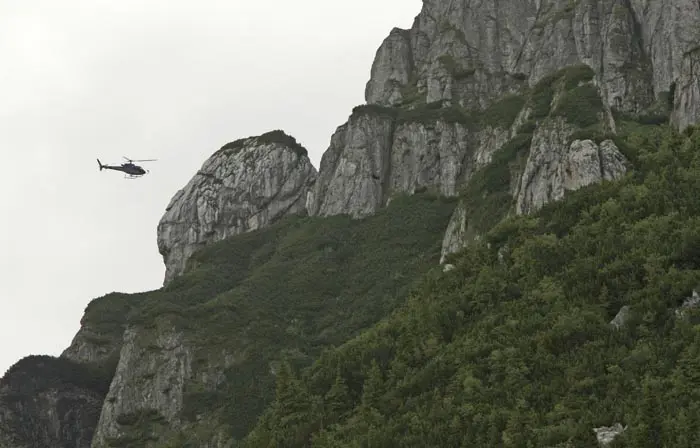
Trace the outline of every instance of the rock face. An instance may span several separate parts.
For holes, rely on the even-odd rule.
[[[488,163],[491,153],[507,140],[509,131],[501,129],[489,129],[477,131],[467,123],[449,120],[439,116],[429,120],[398,117],[388,111],[357,108],[348,121],[337,130],[331,139],[331,144],[321,160],[320,171],[308,208],[310,214],[323,216],[346,214],[359,218],[373,213],[387,204],[393,194],[405,192],[412,193],[421,188],[430,188],[446,196],[454,196],[475,169]]]
[[[93,441],[94,448],[111,446],[106,442],[122,438],[138,436],[134,431],[154,431],[152,427],[162,423],[173,425],[179,425],[178,415],[182,407],[184,385],[191,373],[191,359],[189,351],[182,339],[182,335],[172,331],[159,332],[150,339],[147,332],[128,329],[124,335],[124,343],[121,349],[120,360],[104,403]],[[149,428],[134,428],[131,419],[144,421]]]
[[[668,115],[680,129],[696,122],[700,114],[695,98],[700,98],[700,85],[696,68],[699,41],[696,23],[700,15],[700,5],[689,0],[652,2],[620,0],[530,1],[485,2],[472,0],[439,1],[427,0],[409,30],[394,28],[377,50],[365,91],[366,105],[361,108],[374,114],[355,114],[337,130],[321,165],[319,179],[308,207],[311,214],[326,215],[346,213],[360,218],[385,205],[393,194],[428,187],[447,195],[456,195],[477,169],[487,164],[492,153],[513,137],[514,128],[528,122],[528,112],[523,104],[511,103],[509,114],[519,113],[517,123],[500,123],[489,143],[482,139],[487,128],[481,120],[455,118],[455,114],[477,115],[486,112],[508,95],[522,96],[555,72],[568,67],[584,65],[592,71],[591,84],[600,98],[603,128],[614,135],[616,126],[611,110],[631,115]],[[625,172],[623,159],[611,139],[598,143],[583,137],[575,144],[567,139],[581,128],[566,120],[563,124],[551,123],[537,131],[530,160],[522,184],[515,189],[518,213],[534,211],[548,201],[562,198],[563,192],[604,180],[617,178]],[[544,124],[539,116],[532,124],[539,129]],[[557,164],[543,170],[538,164],[550,162]]]
[[[280,131],[274,131],[260,136],[244,139],[228,144],[209,158],[186,186],[175,194],[158,226],[158,247],[166,265],[165,284],[185,270],[187,261],[194,251],[208,243],[221,240],[226,237],[261,228],[288,214],[304,212],[308,193],[315,180],[317,172],[308,158],[306,150],[291,137]]]
[[[377,50],[365,96],[368,103],[389,106],[399,105],[417,95],[425,97],[427,102],[446,100],[465,106],[484,106],[523,83],[533,85],[547,75],[563,67],[583,63],[593,68],[608,105],[626,112],[638,112],[650,106],[676,83],[676,123],[681,126],[696,120],[695,111],[687,110],[696,91],[697,73],[693,68],[699,33],[700,6],[693,0],[578,0],[562,2],[552,0],[491,2],[472,0],[441,1],[426,0],[420,13],[409,30],[394,29]]]
[[[575,140],[567,146],[566,142],[571,136],[571,129],[563,121],[559,120],[551,125],[537,130],[534,137],[526,167],[521,179],[521,185],[517,196],[516,211],[519,215],[536,211],[548,202],[562,199],[566,191],[572,191],[605,180],[615,180],[626,172],[626,160],[612,140],[605,140],[599,145],[590,140]]]
[[[614,425],[609,427],[604,427],[594,428],[593,431],[596,435],[596,437],[600,447],[606,447],[610,445],[614,440],[618,436],[623,433],[626,429],[626,427],[623,427],[619,422]]]
[[[57,447],[90,448],[93,435],[109,380],[80,365],[68,360],[46,356],[29,356],[16,363],[0,381],[0,448],[53,448]]]

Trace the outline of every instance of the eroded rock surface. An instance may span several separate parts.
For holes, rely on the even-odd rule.
[[[375,212],[386,203],[386,183],[390,175],[391,163],[390,159],[394,128],[394,117],[372,113],[353,113],[346,124],[339,127],[331,138],[330,145],[321,160],[319,174],[308,209],[310,214],[323,216],[345,214],[355,217],[363,217]]]
[[[552,0],[491,2],[472,0],[440,1],[423,1],[422,9],[409,30],[394,29],[377,51],[366,93],[367,103],[390,106],[422,99],[428,102],[440,100],[471,107],[483,107],[505,93],[513,91],[525,83],[531,86],[549,74],[566,66],[585,63],[594,69],[608,106],[627,112],[639,113],[673,90],[672,85],[677,82],[674,120],[681,127],[696,121],[698,116],[694,107],[698,80],[694,54],[700,41],[700,30],[697,26],[700,15],[700,5],[694,0],[581,0],[562,2]]]
[[[616,180],[626,173],[626,159],[612,140],[604,140],[599,145],[591,140],[575,140],[567,144],[574,130],[562,120],[552,120],[550,124],[539,129],[535,133],[526,167],[521,179],[521,184],[516,203],[516,212],[522,214],[534,212],[550,201],[562,199],[566,191],[572,191],[605,180]]]
[[[179,419],[183,404],[183,390],[186,382],[191,376],[191,354],[180,333],[167,329],[155,332],[149,335],[149,331],[130,328],[125,331],[119,362],[103,405],[93,444],[94,448],[109,447],[109,441],[127,437],[133,437],[132,420],[141,421],[146,427],[136,429],[157,432],[152,426],[163,424],[176,426],[180,423]]]
[[[165,284],[185,270],[187,261],[197,249],[208,243],[222,240],[226,237],[261,228],[288,214],[303,213],[306,209],[307,194],[314,182],[317,174],[304,149],[292,138],[276,131],[267,134],[240,140],[225,146],[209,158],[186,186],[175,194],[158,225],[158,247],[166,265]]]
[[[85,366],[68,360],[46,356],[30,356],[21,360],[12,367],[0,381],[0,448],[53,448],[60,447],[91,448],[91,442],[95,427],[99,417],[101,405],[109,384],[109,378]]]

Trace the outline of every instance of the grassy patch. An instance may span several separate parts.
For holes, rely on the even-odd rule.
[[[352,110],[351,119],[354,118],[365,115],[368,116],[377,116],[382,117],[395,118],[399,112],[399,109],[392,107],[387,107],[375,104],[365,104],[356,106]]]
[[[502,97],[487,108],[483,113],[479,115],[479,123],[483,126],[499,127],[505,129],[510,128],[526,103],[525,96],[514,94],[510,94]]]
[[[455,80],[459,80],[468,78],[474,75],[475,71],[473,68],[465,68],[460,65],[455,59],[452,55],[445,54],[438,57],[438,60],[442,65]]]
[[[4,388],[4,392],[11,394],[17,398],[31,400],[38,394],[53,389],[60,391],[76,387],[91,391],[103,396],[107,393],[116,364],[112,363],[108,366],[94,366],[77,363],[68,359],[44,355],[32,355],[23,358],[8,369],[0,380],[0,387]]]
[[[300,156],[307,156],[309,151],[292,136],[286,133],[282,130],[273,130],[257,136],[254,136],[238,139],[222,146],[217,153],[222,152],[232,153],[240,150],[248,144],[257,144],[261,145],[266,144],[281,144],[291,149]],[[252,139],[256,141],[249,141]]]
[[[145,409],[116,416],[116,422],[119,426],[123,434],[118,437],[107,438],[106,441],[110,448],[123,448],[139,446],[144,447],[159,440],[159,436],[167,431],[167,422],[163,416],[156,410],[152,409]]]
[[[417,85],[417,81],[415,79],[410,81],[406,85],[401,87],[400,91],[402,99],[402,106],[406,106],[415,105],[423,103],[424,105],[427,94],[421,93]]]
[[[482,234],[488,231],[499,221],[505,217],[512,205],[513,200],[510,190],[514,171],[519,171],[523,162],[527,159],[533,134],[523,133],[517,135],[494,153],[491,163],[475,173],[468,183],[462,195],[467,213],[467,219],[470,229],[477,234]]]
[[[565,95],[569,95],[572,90],[574,92],[567,101],[567,105],[573,102],[583,100],[589,100],[589,90],[576,90],[579,88],[584,88],[586,83],[593,79],[595,72],[588,65],[580,64],[566,67],[541,79],[534,87],[531,92],[530,103],[533,119],[540,119],[549,115],[551,111],[551,105],[558,88],[562,89]]]
[[[584,128],[594,125],[600,121],[599,115],[604,107],[597,88],[591,85],[583,85],[564,92],[553,113],[554,116],[560,116],[565,118],[568,123]]]
[[[438,121],[442,121],[448,123],[458,123],[466,126],[470,126],[476,123],[472,113],[459,106],[452,105],[444,108],[442,101],[436,101],[431,103],[425,104],[409,110],[400,110],[397,115],[397,124],[412,123],[433,124]]]

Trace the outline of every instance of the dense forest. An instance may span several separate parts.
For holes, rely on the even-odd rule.
[[[583,188],[531,215],[509,217],[448,261],[455,269],[434,268],[411,289],[402,305],[379,323],[343,345],[327,349],[306,369],[285,362],[277,376],[275,399],[246,440],[245,446],[384,447],[472,446],[509,447],[598,447],[594,428],[620,423],[626,429],[609,447],[700,446],[700,391],[700,321],[698,311],[687,304],[700,279],[700,132],[691,128],[680,134],[667,125],[641,124],[621,119],[616,143],[634,166],[623,179]],[[621,310],[625,311],[616,323],[611,322]]]

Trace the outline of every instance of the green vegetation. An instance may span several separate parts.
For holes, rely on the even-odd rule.
[[[491,162],[472,176],[461,196],[467,213],[469,233],[468,237],[482,234],[489,230],[509,213],[513,204],[513,199],[511,192],[512,182],[518,178],[518,173],[522,172],[529,153],[532,137],[532,133],[519,133],[512,139],[494,153]]]
[[[167,427],[167,420],[157,410],[151,409],[145,409],[116,416],[116,421],[123,433],[119,437],[107,438],[106,443],[111,447],[115,448],[140,447],[153,446],[153,443],[158,441],[161,435]]]
[[[195,380],[186,383],[182,417],[194,424],[199,415],[206,415],[207,421],[219,421],[234,437],[243,437],[276,394],[272,371],[289,362],[296,368],[309,365],[324,348],[341,344],[392,311],[409,292],[415,279],[438,263],[443,233],[456,202],[427,192],[412,196],[402,195],[395,197],[387,208],[366,219],[356,220],[347,216],[315,217],[291,216],[263,230],[246,233],[206,247],[191,258],[187,273],[159,290],[133,296],[121,295],[125,306],[131,306],[127,321],[140,327],[140,340],[154,336],[171,326],[182,331],[193,350],[194,372],[205,372],[210,361],[214,359],[216,370],[224,375],[225,381],[215,390]],[[227,370],[221,365],[224,351],[237,360]],[[197,442],[189,432],[177,435],[175,440]],[[102,298],[104,310],[118,307]]]
[[[688,447],[700,445],[699,397],[700,310],[691,310],[681,319],[673,312],[700,282],[700,131],[692,130],[682,136],[665,126],[643,126],[625,122],[624,152],[637,164],[635,170],[621,180],[587,187],[543,208],[533,216],[506,218],[470,248],[451,257],[456,269],[445,273],[435,266],[407,296],[405,303],[378,324],[338,347],[326,349],[311,367],[302,370],[286,364],[277,377],[276,398],[247,440],[247,446],[323,447],[400,446],[597,447],[593,428],[619,422],[628,428],[611,447]],[[631,318],[619,330],[608,324],[624,304],[632,308]]]
[[[458,123],[466,126],[470,126],[474,124],[476,120],[472,116],[472,114],[458,105],[444,106],[442,101],[436,101],[434,102],[420,105],[412,109],[401,109],[397,114],[397,124],[412,123],[432,124],[438,121],[442,121],[448,123]]]
[[[93,392],[102,397],[107,393],[116,365],[102,366],[94,366],[77,363],[65,358],[56,357],[45,355],[32,355],[23,358],[8,369],[0,380],[0,386],[5,394],[3,399],[24,400],[32,400],[36,394],[53,389],[60,391],[74,387]]]
[[[297,142],[295,138],[287,134],[282,130],[273,130],[257,136],[253,136],[239,139],[222,146],[218,152],[224,151],[228,153],[232,152],[236,152],[243,148],[249,139],[256,139],[258,144],[281,144],[286,146],[293,150],[300,156],[307,156],[308,152],[306,148]]]
[[[399,111],[399,109],[391,107],[387,107],[375,104],[363,104],[361,105],[355,106],[352,110],[351,118],[357,117],[362,115],[375,116],[392,118],[392,119],[396,117]]]
[[[479,121],[482,126],[486,126],[499,127],[503,129],[509,129],[513,124],[526,102],[526,98],[522,95],[512,94],[504,96],[487,108],[483,113],[479,114]]]
[[[600,106],[591,97],[591,89],[596,89],[588,84],[596,74],[588,65],[582,64],[567,67],[543,78],[536,84],[532,91],[529,105],[532,109],[531,119],[538,119],[546,117],[550,114],[552,105],[557,89],[561,89],[563,96],[562,100],[564,108],[560,111],[568,118],[574,118],[572,124],[576,123],[576,111],[571,108],[579,105],[585,108],[579,111],[585,117],[600,112]],[[584,124],[591,120],[586,118]]]
[[[560,116],[566,119],[568,123],[584,128],[598,123],[601,120],[599,116],[603,109],[603,104],[597,88],[587,83],[586,85],[575,87],[573,89],[565,91],[553,112],[553,116]]]
[[[455,80],[459,80],[467,78],[473,76],[475,72],[475,68],[465,68],[461,67],[459,63],[455,59],[452,55],[446,54],[438,57],[438,60],[442,65]]]
[[[366,115],[392,118],[396,124],[416,123],[429,124],[433,124],[438,121],[443,121],[447,123],[457,123],[469,126],[475,122],[470,113],[458,106],[444,106],[442,100],[429,103],[416,103],[412,109],[400,108],[386,107],[373,104],[356,106],[353,110],[352,116],[356,117],[360,115]]]

